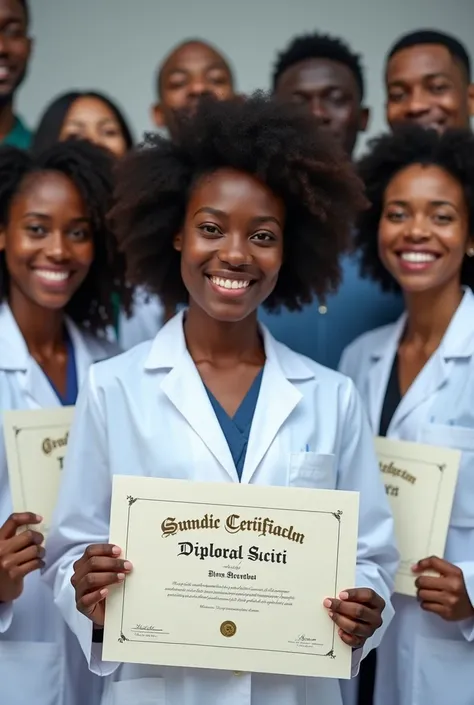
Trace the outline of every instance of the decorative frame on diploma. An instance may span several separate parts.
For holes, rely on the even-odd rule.
[[[453,449],[402,441],[377,436],[375,443],[382,477],[394,517],[396,536],[401,559],[395,583],[395,592],[416,597],[415,576],[410,568],[418,561],[434,554],[443,558],[461,458],[461,452]]]
[[[33,512],[43,517],[43,522],[34,528],[46,536],[57,500],[68,436],[74,413],[74,406],[49,409],[27,410],[12,410],[3,412],[3,421],[5,445],[13,507],[15,512]]]
[[[111,515],[110,542],[122,547],[123,557],[131,561],[134,569],[122,584],[113,588],[107,600],[102,659],[109,661],[338,678],[350,678],[352,651],[341,639],[322,602],[355,584],[359,496],[354,492],[248,485],[199,483],[168,479],[114,476]]]

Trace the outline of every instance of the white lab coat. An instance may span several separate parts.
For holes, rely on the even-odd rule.
[[[125,351],[142,342],[153,339],[163,324],[164,318],[164,308],[157,296],[147,295],[142,288],[137,288],[134,293],[132,314],[129,319],[123,312],[120,313],[118,327],[118,341],[121,349]]]
[[[108,676],[102,705],[259,705],[341,705],[339,681],[281,676],[165,667],[111,664],[101,661],[101,645],[92,644],[92,623],[77,612],[70,580],[73,562],[81,556],[88,544],[108,541],[112,474],[170,477],[198,481],[239,482],[232,457],[198,372],[185,346],[182,312],[165,325],[155,338],[108,362],[94,365],[78,402],[76,418],[69,441],[61,498],[47,545],[54,562],[44,576],[54,588],[57,605],[76,634],[94,671]],[[393,523],[379,474],[371,435],[359,397],[351,381],[282,346],[263,328],[266,362],[241,482],[269,485],[360,490],[360,528],[356,585],[371,587],[387,601],[384,617],[387,624],[393,614],[389,598],[398,561],[393,535]],[[365,647],[366,652],[380,641],[381,629]],[[362,653],[354,652],[353,665],[356,672]],[[328,456],[334,459],[334,468],[328,467]]]
[[[93,705],[100,700],[101,679],[91,677],[77,641],[71,633],[54,604],[52,593],[41,579],[40,573],[36,571],[25,578],[23,594],[12,603],[0,604],[0,704],[5,705],[24,705],[29,702],[38,705]],[[60,406],[59,400],[41,369],[29,354],[26,344],[8,306],[4,303],[0,308],[0,409],[34,409]],[[75,352],[78,384],[83,382],[90,364],[119,351],[115,346],[81,332],[72,322],[68,321],[67,326]],[[0,525],[4,522],[13,511],[10,494],[3,433],[0,426]],[[34,505],[29,510],[36,511]]]
[[[474,295],[468,289],[438,349],[430,359],[403,398],[390,423],[387,437],[454,448],[462,451],[462,463],[452,513],[444,558],[462,569],[470,599],[474,605]],[[474,705],[474,619],[450,623],[433,614],[423,612],[415,598],[394,595],[395,616],[377,653],[378,659],[375,705]],[[406,314],[398,322],[363,335],[347,348],[342,357],[341,370],[353,379],[366,405],[373,431],[377,435],[389,375],[406,322]]]

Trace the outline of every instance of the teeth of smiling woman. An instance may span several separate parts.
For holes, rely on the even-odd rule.
[[[65,281],[69,276],[69,272],[64,271],[38,270],[37,271],[38,276],[51,281]]]
[[[231,289],[241,289],[246,288],[250,285],[250,281],[246,280],[234,280],[226,279],[215,277],[211,277],[211,281],[216,285],[222,288]]]
[[[435,255],[430,253],[416,252],[404,252],[401,256],[402,259],[410,262],[419,263],[430,262],[436,259]]]

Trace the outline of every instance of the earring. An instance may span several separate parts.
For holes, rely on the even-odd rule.
[[[467,249],[467,253],[466,253],[468,257],[473,257],[474,255],[474,247],[470,247]]]

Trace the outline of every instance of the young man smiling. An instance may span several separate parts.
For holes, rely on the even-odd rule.
[[[322,129],[341,143],[347,153],[352,156],[359,133],[365,131],[369,120],[369,111],[364,102],[365,84],[360,58],[341,39],[316,32],[295,37],[277,59],[273,70],[272,83],[276,99],[301,103],[311,111]],[[401,311],[401,301],[398,296],[381,293],[372,283],[360,277],[357,256],[349,256],[342,259],[342,283],[337,293],[297,314],[289,313],[275,316],[262,312],[262,318],[277,338],[326,366],[336,368],[343,349],[360,334],[373,328],[393,321]]]
[[[435,128],[439,133],[449,128],[470,128],[470,119],[474,114],[474,88],[471,71],[471,60],[465,47],[455,38],[442,32],[426,30],[409,33],[397,40],[388,53],[385,76],[386,84],[386,115],[387,121],[392,129],[401,123],[416,123],[428,128]]]

